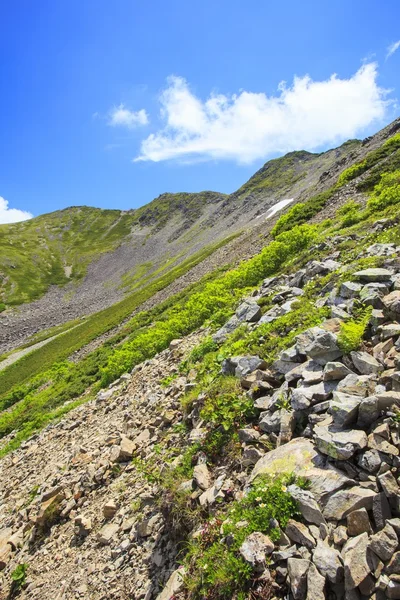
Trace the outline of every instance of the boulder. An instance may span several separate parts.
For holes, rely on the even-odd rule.
[[[102,545],[109,545],[116,535],[119,530],[119,525],[115,523],[111,523],[103,526],[100,530],[97,535],[97,541]]]
[[[361,290],[363,286],[360,284],[355,282],[347,281],[341,285],[339,293],[341,297],[348,299],[357,297],[360,293]]]
[[[256,571],[261,571],[264,569],[266,562],[266,556],[271,554],[274,549],[274,545],[268,536],[260,532],[254,532],[248,536],[239,548],[239,552],[245,561],[251,565]]]
[[[332,414],[334,423],[339,426],[346,427],[356,422],[358,417],[358,408],[361,402],[361,398],[359,396],[355,396],[335,391],[333,393],[333,398],[330,402],[329,411]]]
[[[303,524],[290,518],[285,529],[285,533],[289,539],[298,544],[306,547],[310,549],[315,547],[316,543],[308,528]]]
[[[375,390],[375,382],[371,375],[357,375],[352,373],[339,382],[337,389],[338,392],[346,393],[352,395],[357,395],[363,397],[371,395]]]
[[[362,270],[354,273],[354,278],[362,282],[367,282],[365,283],[374,282],[390,282],[392,275],[391,271],[383,268],[367,268],[369,269]]]
[[[356,451],[365,448],[367,445],[367,436],[364,431],[359,430],[337,431],[332,428],[321,426],[315,426],[314,431],[315,443],[319,451],[338,460],[346,460],[353,456]]]
[[[398,538],[396,533],[393,527],[388,523],[386,523],[385,527],[379,531],[375,534],[371,536],[369,544],[370,549],[383,561],[386,562],[390,560],[395,552],[398,546]]]
[[[313,562],[316,566],[319,572],[333,583],[340,583],[343,579],[343,566],[340,554],[337,550],[322,540],[318,540],[316,547],[313,553]]]
[[[400,290],[396,290],[383,297],[383,303],[386,310],[391,314],[398,316],[400,316]]]
[[[231,319],[216,332],[212,337],[213,341],[217,343],[221,343],[225,341],[229,335],[239,327],[241,323],[235,314]]]
[[[349,540],[342,549],[342,555],[344,564],[345,582],[345,589],[348,591],[358,587],[369,575],[373,569],[373,564],[368,545],[369,544],[367,532],[362,534]]]
[[[236,316],[240,322],[247,322],[252,323],[257,322],[260,318],[262,314],[260,306],[256,302],[252,301],[246,301],[241,304],[236,311]]]
[[[293,484],[288,487],[288,491],[298,504],[298,507],[304,519],[309,523],[317,524],[318,526],[322,523],[326,523],[318,503],[310,490],[304,490]]]
[[[390,506],[387,498],[385,494],[382,492],[374,495],[372,509],[376,529],[380,530],[384,527],[386,522],[392,517]]]
[[[324,381],[339,380],[344,379],[348,375],[352,373],[349,368],[344,365],[344,364],[340,362],[336,362],[332,361],[334,362],[329,362],[325,365],[324,369],[323,378]]]
[[[170,600],[176,596],[181,590],[183,588],[185,571],[183,567],[180,567],[171,574],[162,592],[158,595],[156,600]]]
[[[11,557],[12,549],[10,544],[4,542],[0,544],[0,571],[5,569]]]
[[[197,486],[202,490],[206,490],[210,487],[211,483],[211,477],[208,469],[206,464],[199,464],[194,467],[193,478]]]
[[[306,355],[322,365],[332,361],[342,356],[342,353],[337,344],[337,339],[336,335],[319,327],[314,327],[297,336],[297,348],[300,353]]]
[[[306,473],[313,467],[319,467],[324,466],[325,461],[321,454],[315,448],[313,444],[310,440],[303,438],[296,438],[288,443],[267,453],[255,466],[251,474],[250,481],[253,481],[257,476],[266,474],[277,473],[293,473],[306,476]]]
[[[307,573],[310,566],[310,562],[309,560],[294,558],[289,558],[287,563],[290,586],[293,596],[294,600],[303,600],[306,598],[307,590]]]
[[[361,508],[350,512],[347,516],[347,532],[349,536],[357,536],[365,532],[370,534],[371,530],[371,526],[369,518],[368,513],[365,508]]]
[[[383,368],[382,365],[372,356],[366,352],[358,351],[354,351],[350,353],[352,361],[356,368],[360,373],[364,375],[377,374],[384,369]]]
[[[360,508],[366,508],[367,510],[371,510],[376,493],[370,489],[356,486],[351,488],[340,490],[328,497],[326,504],[323,510],[323,514],[326,519],[339,521],[347,516],[351,512]]]
[[[325,577],[319,573],[315,565],[311,562],[307,575],[307,600],[321,600],[325,598],[324,587],[325,589]]]

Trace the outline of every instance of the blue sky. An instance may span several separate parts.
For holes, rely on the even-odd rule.
[[[164,192],[212,190],[232,193],[267,160],[292,149],[321,150],[340,143],[349,137],[366,137],[398,116],[400,48],[400,6],[398,0],[374,1],[315,0],[271,2],[267,0],[169,1],[138,2],[134,0],[3,0],[0,4],[1,35],[0,40],[0,223],[24,217],[19,213],[9,213],[10,208],[36,215],[73,205],[84,205],[125,209],[138,207]]]

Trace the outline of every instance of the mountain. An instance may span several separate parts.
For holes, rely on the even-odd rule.
[[[87,207],[73,207],[38,217],[26,222],[0,226],[0,307],[8,309],[1,314],[0,351],[13,349],[15,339],[19,344],[44,327],[57,326],[108,307],[177,267],[190,257],[199,257],[217,243],[235,244],[236,256],[240,257],[240,245],[230,241],[232,236],[240,236],[242,249],[248,247],[250,230],[253,244],[256,229],[267,219],[269,223],[274,217],[273,207],[282,208],[328,189],[345,167],[360,160],[390,137],[394,124],[364,142],[352,139],[338,148],[317,154],[303,151],[293,152],[268,162],[238,190],[230,195],[212,192],[164,194],[135,211],[105,210]],[[24,311],[11,309],[24,303]]]
[[[298,151],[268,163],[236,193],[228,197],[216,193],[164,195],[137,211],[105,211],[76,207],[9,228],[6,247],[15,248],[15,268],[29,257],[40,283],[42,265],[54,265],[54,283],[40,299],[6,308],[0,317],[4,353],[0,360],[0,598],[28,600],[108,600],[142,598],[149,600],[261,600],[285,598],[340,599],[349,597],[376,600],[399,597],[400,557],[399,457],[400,386],[400,118],[373,137],[318,155]],[[162,264],[161,248],[190,248],[185,236],[203,234],[196,251],[171,256],[170,267],[145,270],[146,254],[140,256],[131,274],[135,236],[141,233],[147,253],[153,240],[159,244],[152,256]],[[92,311],[103,286],[111,289],[123,282],[127,291],[101,299],[105,307],[82,316],[84,297]],[[76,310],[77,318],[70,319],[66,310]]]

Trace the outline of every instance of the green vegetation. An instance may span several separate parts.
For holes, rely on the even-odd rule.
[[[391,173],[386,173],[382,174],[380,181],[375,187],[372,195],[367,204],[368,209],[373,212],[380,211],[396,203],[400,202],[400,169]]]
[[[17,567],[12,571],[10,576],[12,581],[12,587],[10,592],[10,596],[13,597],[18,593],[25,584],[26,580],[27,570],[29,565],[25,563],[17,564]]]
[[[314,216],[325,206],[336,190],[336,188],[335,187],[314,196],[304,203],[298,203],[288,210],[277,222],[271,232],[273,238],[275,238],[282,233],[290,230],[294,227],[302,224],[308,221]]]
[[[358,312],[358,314],[355,318],[341,323],[340,332],[338,336],[338,344],[340,349],[346,354],[359,349],[361,345],[362,339],[368,326],[371,317],[372,307],[367,307],[365,308],[361,307]]]
[[[195,600],[205,598],[216,600],[229,600],[234,597],[247,598],[250,582],[253,576],[252,570],[239,553],[240,547],[248,535],[254,532],[260,532],[269,535],[272,541],[279,539],[280,531],[271,526],[271,520],[276,520],[284,529],[289,519],[299,515],[296,503],[287,491],[287,486],[292,483],[305,484],[292,476],[283,475],[276,477],[263,477],[256,481],[251,489],[242,500],[234,502],[223,512],[218,513],[203,525],[199,535],[188,543],[188,550],[184,560],[186,575],[184,580],[188,598]]]
[[[0,313],[4,311],[5,309],[6,311],[6,305],[2,302],[0,302]]]

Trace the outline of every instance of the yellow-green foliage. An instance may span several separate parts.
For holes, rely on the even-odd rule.
[[[400,169],[391,173],[386,173],[382,175],[380,182],[376,185],[372,194],[367,204],[368,209],[374,212],[382,210],[389,206],[400,202]]]
[[[361,308],[357,317],[341,323],[340,330],[338,337],[338,344],[341,350],[346,354],[359,349],[371,316],[372,307]]]

